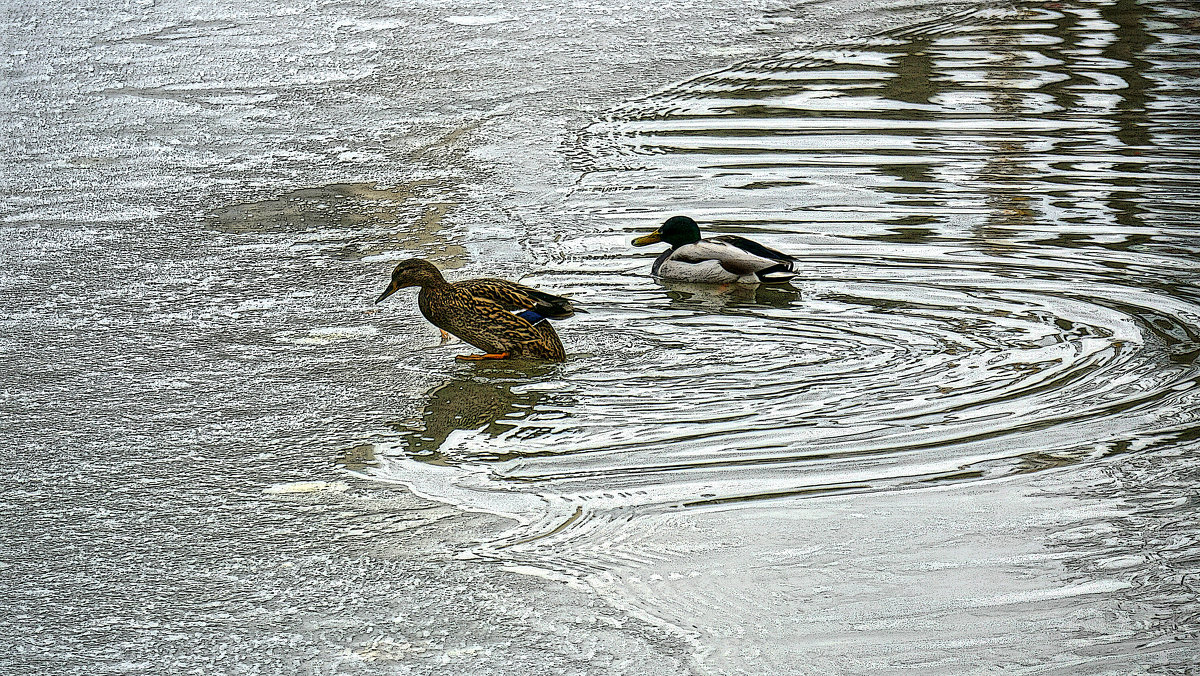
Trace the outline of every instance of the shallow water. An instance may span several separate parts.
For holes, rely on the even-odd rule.
[[[814,3],[509,8],[441,3],[272,7],[170,3],[7,9],[5,83],[14,113],[4,124],[3,331],[6,498],[0,508],[7,596],[0,623],[10,673],[206,672],[513,673],[533,665],[548,673],[1189,673],[1197,634],[1197,383],[1200,328],[1195,233],[1200,14],[1183,2],[1039,3],[980,8]],[[590,312],[558,324],[571,358],[563,365],[453,362],[464,344],[440,345],[407,293],[371,308],[393,261],[418,252],[459,276],[503,274],[578,299]],[[803,273],[793,288],[721,289],[660,284],[647,277],[653,254],[628,243],[674,212],[800,255]]]

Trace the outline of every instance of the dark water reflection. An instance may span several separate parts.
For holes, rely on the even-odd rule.
[[[500,379],[468,371],[428,394],[424,421],[379,446],[384,460],[371,474],[469,505],[472,490],[444,493],[412,459],[435,458],[482,494],[478,504],[515,513],[536,503],[520,529],[490,555],[573,577],[601,576],[668,555],[650,525],[627,525],[634,518],[738,504],[776,517],[780,498],[969,486],[999,479],[1061,474],[1088,484],[1091,498],[1117,501],[1122,515],[1052,536],[1076,572],[1122,571],[1108,591],[1129,586],[1145,610],[1129,614],[1163,641],[1166,663],[1179,663],[1177,638],[1196,632],[1195,589],[1183,582],[1198,573],[1194,483],[1198,466],[1200,314],[1195,226],[1200,204],[1195,167],[1200,165],[1200,14],[1189,2],[1049,2],[975,10],[857,42],[748,61],[699,76],[620,109],[581,132],[569,152],[582,177],[567,203],[581,225],[563,244],[570,258],[529,280],[577,296],[593,311],[562,329],[573,359],[532,381]],[[796,289],[699,289],[648,280],[650,258],[628,247],[629,238],[673,213],[689,213],[715,233],[745,234],[801,257],[804,271]],[[927,499],[945,510],[968,495],[939,492]],[[503,492],[539,498],[504,503]]]
[[[536,409],[542,418],[552,416],[556,407],[543,402],[546,393],[525,387],[530,380],[544,378],[554,369],[554,365],[513,362],[509,363],[483,363],[430,391],[417,428],[407,421],[394,422],[392,427],[402,437],[406,454],[417,460],[434,464],[446,464],[469,453],[487,461],[502,461],[512,459],[513,455],[502,452],[490,441],[511,433]],[[455,448],[460,439],[473,449],[469,451]],[[537,435],[537,427],[523,431],[526,436]]]
[[[681,307],[707,308],[713,311],[722,311],[741,307],[766,306],[778,308],[787,307],[800,299],[800,291],[791,285],[729,285],[717,287],[664,280],[659,280],[670,299]]]
[[[466,251],[444,225],[444,217],[457,206],[460,196],[454,194],[452,188],[440,181],[426,179],[390,187],[364,183],[331,185],[297,190],[267,201],[237,204],[219,210],[210,218],[209,227],[220,232],[243,234],[287,233],[300,236],[297,246],[325,249],[338,259],[359,260],[401,250],[415,252],[434,252],[428,256],[444,268],[460,267]]]

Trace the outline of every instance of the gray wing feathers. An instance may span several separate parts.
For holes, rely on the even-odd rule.
[[[780,263],[784,263],[788,269],[792,269],[791,263],[799,262],[796,258],[790,255],[768,247],[751,240],[735,235],[721,235],[709,239],[712,241],[717,241],[730,244],[754,255],[773,260]]]
[[[768,258],[746,250],[732,243],[713,238],[682,246],[677,249],[673,258],[682,262],[695,263],[717,260],[724,269],[734,274],[741,275],[751,274],[783,264],[789,270],[791,261]]]

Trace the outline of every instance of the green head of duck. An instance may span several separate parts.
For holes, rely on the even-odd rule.
[[[699,241],[701,239],[699,226],[692,218],[684,216],[673,216],[666,221],[658,229],[648,235],[636,238],[631,242],[635,246],[643,246],[660,242],[666,242],[674,248]]]

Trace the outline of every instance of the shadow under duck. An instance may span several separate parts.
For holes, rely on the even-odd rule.
[[[390,284],[375,302],[379,303],[399,289],[414,286],[420,287],[418,306],[424,317],[445,333],[453,334],[467,343],[485,351],[484,355],[457,355],[456,359],[473,360],[517,358],[563,361],[566,356],[562,343],[548,320],[568,318],[578,311],[568,299],[499,278],[482,278],[448,282],[433,264],[423,259],[414,258],[400,262],[393,272]]]
[[[796,276],[794,266],[799,260],[792,256],[737,235],[723,235],[702,239],[698,224],[687,216],[674,216],[652,233],[632,240],[633,246],[643,246],[660,242],[668,243],[672,247],[657,258],[652,267],[652,274],[662,279],[693,283],[710,284],[736,283],[747,284],[778,284],[787,282]]]

